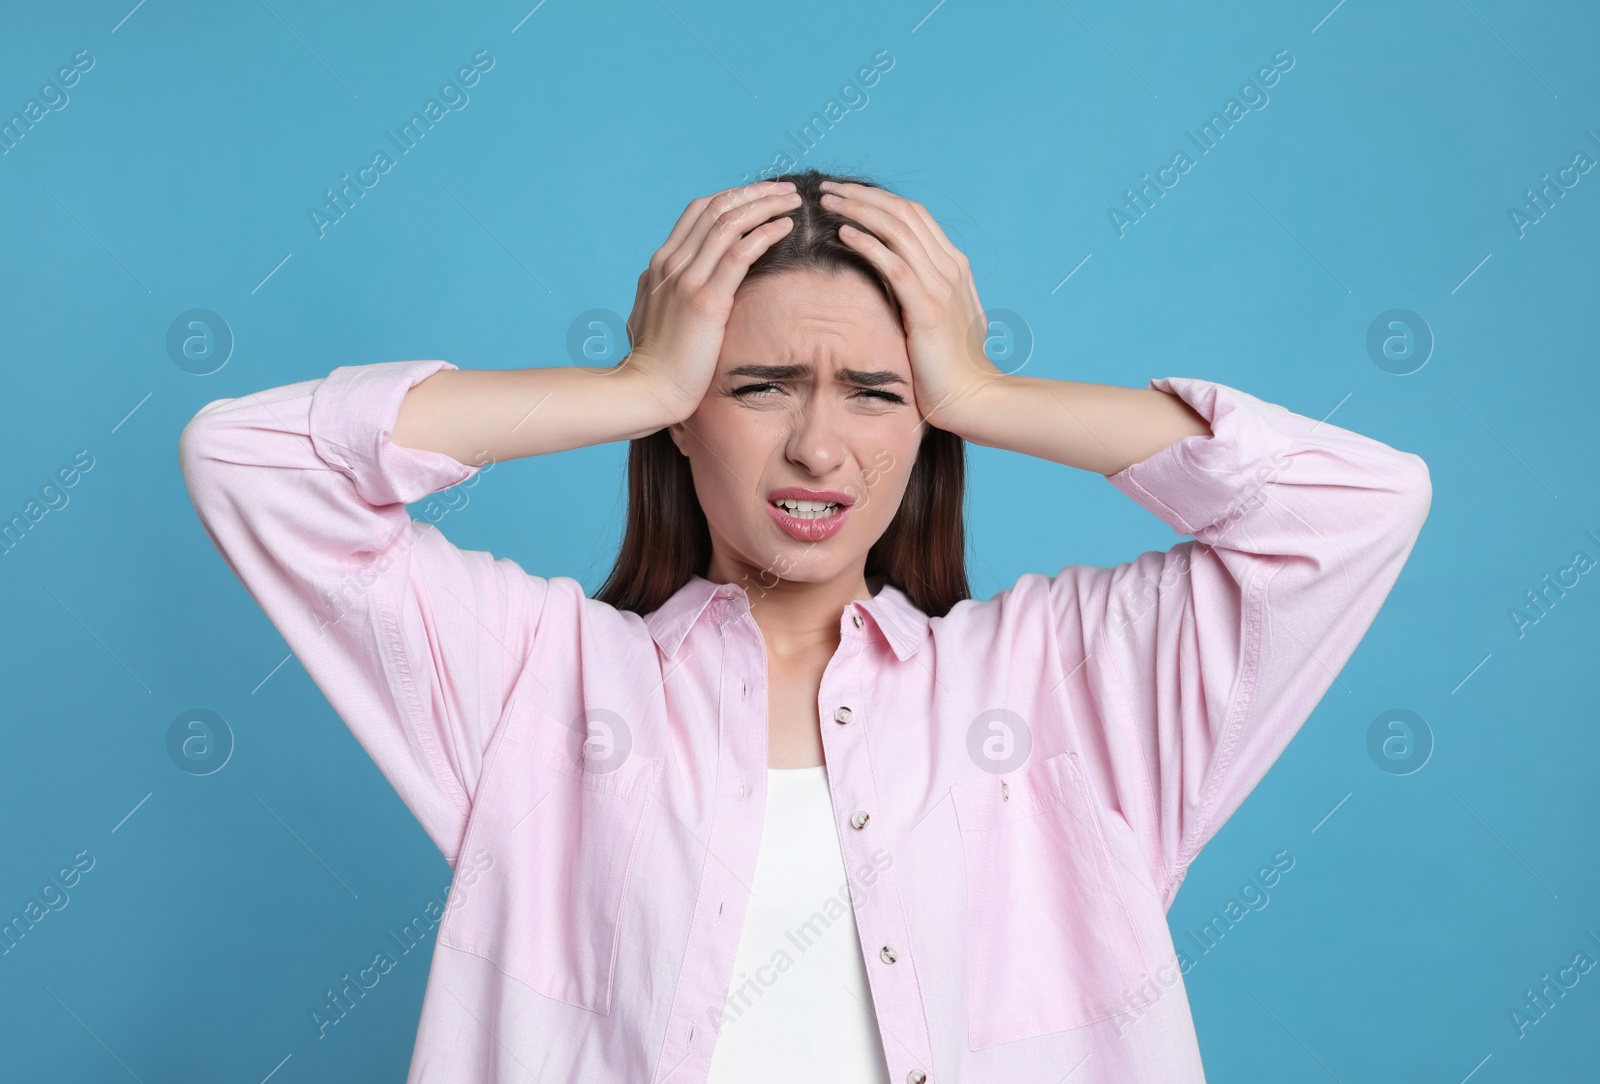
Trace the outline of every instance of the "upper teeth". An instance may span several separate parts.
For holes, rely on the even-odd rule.
[[[837,502],[832,502],[783,498],[774,502],[792,514],[808,514],[812,515],[823,514],[839,506]]]

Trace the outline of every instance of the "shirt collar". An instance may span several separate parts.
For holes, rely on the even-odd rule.
[[[695,574],[663,604],[645,618],[648,629],[663,653],[669,658],[675,656],[694,624],[703,618],[709,619],[718,610],[712,604],[725,599],[732,613],[741,613],[749,609],[749,598],[744,588],[736,584],[718,584]],[[881,574],[868,578],[869,589],[877,589],[872,597],[850,604],[859,608],[888,643],[898,659],[905,662],[920,646],[928,631],[930,618],[899,589],[885,582]]]

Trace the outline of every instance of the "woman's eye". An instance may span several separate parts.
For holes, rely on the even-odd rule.
[[[746,385],[732,389],[731,394],[738,398],[761,398],[768,397],[767,392],[781,390],[780,384],[769,382]],[[855,390],[856,395],[882,402],[903,405],[906,401],[903,397],[895,393],[876,389],[859,388]]]
[[[873,389],[861,389],[861,394],[881,401],[898,404],[903,404],[906,399],[895,393]]]

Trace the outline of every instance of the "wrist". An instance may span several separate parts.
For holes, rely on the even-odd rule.
[[[992,402],[1006,376],[998,370],[975,370],[959,384],[943,393],[941,399],[930,406],[925,416],[929,423],[971,442],[986,443],[982,435],[986,428],[982,420],[992,412]]]
[[[633,352],[607,373],[608,377],[617,381],[645,417],[659,423],[655,428],[661,428],[684,421],[697,409],[701,397],[692,395],[670,378],[662,375],[657,368],[646,356]]]

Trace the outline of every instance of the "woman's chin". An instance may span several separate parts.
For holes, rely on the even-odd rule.
[[[753,596],[781,585],[825,584],[864,568],[866,553],[845,549],[836,538],[820,543],[805,543],[784,537],[769,550],[766,558],[745,557],[742,562],[746,569],[735,576]]]

